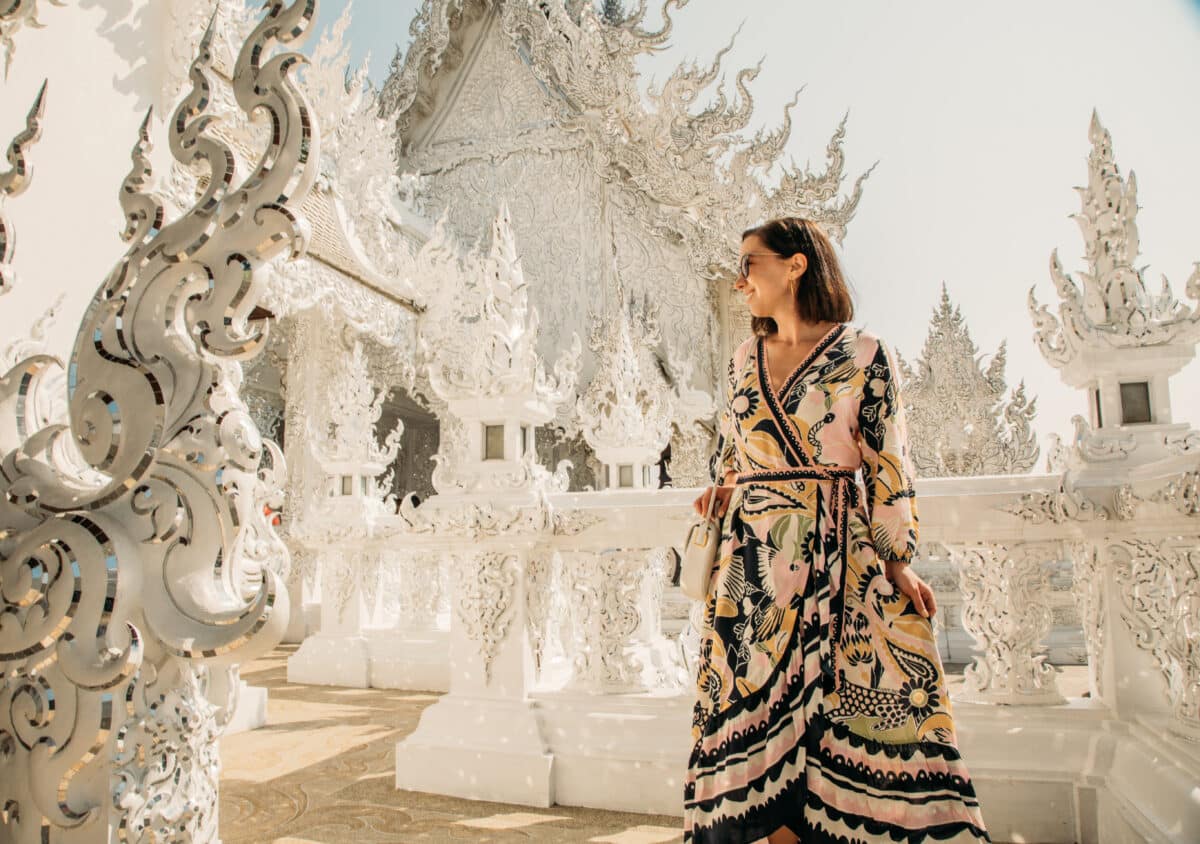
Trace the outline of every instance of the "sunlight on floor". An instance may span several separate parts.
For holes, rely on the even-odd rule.
[[[220,820],[224,844],[373,844],[465,842],[511,842],[557,844],[594,841],[616,844],[664,844],[682,841],[682,819],[678,818],[556,806],[546,811],[395,789],[394,749],[396,742],[413,731],[424,709],[439,698],[436,694],[391,690],[357,689],[291,684],[286,681],[286,659],[296,646],[282,646],[266,658],[244,665],[242,676],[250,685],[269,689],[267,726],[249,732],[231,735],[221,741],[222,770]]]
[[[541,823],[559,820],[566,820],[567,816],[543,815],[528,813],[511,813],[507,814],[498,814],[487,817],[457,821],[457,825],[477,828],[497,830],[502,829],[512,829],[526,827]]]

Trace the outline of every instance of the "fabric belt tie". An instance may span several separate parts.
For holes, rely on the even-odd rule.
[[[808,480],[831,483],[830,510],[837,532],[837,546],[842,557],[842,581],[835,585],[829,582],[829,565],[824,553],[824,544],[818,540],[819,559],[813,559],[813,575],[820,573],[826,581],[816,590],[819,622],[829,630],[829,636],[819,636],[819,654],[824,694],[832,694],[836,688],[834,646],[840,641],[842,594],[845,572],[849,559],[848,539],[850,514],[858,503],[857,469],[841,466],[812,466],[749,472],[737,474],[734,483],[739,486],[758,485],[791,485],[798,481]],[[833,611],[832,602],[837,597],[838,611]]]

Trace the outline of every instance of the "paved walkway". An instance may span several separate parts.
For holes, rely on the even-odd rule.
[[[610,812],[556,806],[546,810],[471,801],[394,789],[394,748],[397,741],[414,730],[422,710],[437,699],[435,695],[391,690],[351,689],[289,684],[286,679],[286,660],[296,646],[282,646],[267,657],[246,665],[241,675],[249,684],[270,689],[268,726],[223,739],[219,830],[225,844],[365,844],[369,842],[606,842],[610,844],[656,844],[682,841],[679,818]],[[1086,668],[1069,667],[1059,676],[1060,690],[1069,695],[1080,695],[1086,686]],[[947,679],[952,690],[962,683],[961,673],[948,670]]]
[[[249,684],[270,689],[267,726],[225,738],[221,744],[220,835],[225,844],[355,844],[373,842],[605,842],[609,844],[655,844],[681,841],[680,818],[620,813],[557,806],[547,810],[471,801],[394,789],[394,749],[396,742],[414,730],[422,710],[437,699],[435,695],[386,690],[338,688],[289,684],[286,679],[286,660],[296,646],[282,646],[275,653],[245,666],[241,675]]]

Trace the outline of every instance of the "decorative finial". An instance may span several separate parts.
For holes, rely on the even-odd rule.
[[[3,208],[3,202],[6,197],[19,195],[27,189],[32,179],[32,170],[26,158],[27,148],[37,142],[41,137],[46,93],[48,82],[44,80],[27,116],[25,129],[15,136],[9,146],[6,156],[11,168],[0,175],[0,296],[11,291],[16,282],[11,263],[15,255],[16,244],[15,231]]]

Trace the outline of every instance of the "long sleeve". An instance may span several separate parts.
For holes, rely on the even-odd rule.
[[[731,435],[730,405],[735,389],[735,360],[731,357],[728,367],[727,388],[724,392],[723,401],[718,411],[717,422],[718,426],[716,446],[709,460],[709,471],[711,482],[715,484],[720,483],[727,471],[735,470],[733,449],[728,447]]]
[[[877,554],[881,560],[910,561],[915,552],[918,536],[918,520],[913,481],[914,473],[907,441],[907,431],[899,375],[892,356],[882,341],[877,341],[877,348],[864,370],[863,394],[858,413],[859,444],[862,456],[862,470],[872,535]]]

